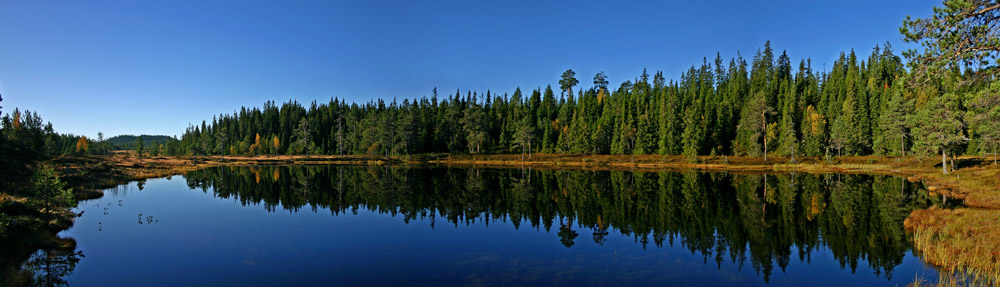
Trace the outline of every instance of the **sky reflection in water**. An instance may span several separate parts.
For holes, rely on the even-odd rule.
[[[520,170],[424,169],[313,166],[309,167],[249,167],[208,169],[166,179],[157,179],[106,192],[105,198],[80,203],[85,213],[63,236],[75,238],[84,257],[66,280],[72,285],[506,285],[649,285],[678,284],[700,286],[737,285],[905,285],[918,276],[933,280],[936,272],[913,255],[901,222],[911,210],[931,204],[932,199],[917,191],[918,187],[895,177],[850,175],[740,175],[717,173],[654,173]]]

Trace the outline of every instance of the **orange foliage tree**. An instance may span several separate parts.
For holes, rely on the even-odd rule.
[[[89,152],[89,142],[85,136],[81,136],[78,140],[76,144],[76,152],[79,153],[83,153],[85,154]]]

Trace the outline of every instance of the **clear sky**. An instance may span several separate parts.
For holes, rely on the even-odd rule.
[[[875,46],[889,41],[897,52],[905,48],[897,29],[906,16],[927,17],[941,0],[835,1],[660,1],[620,3],[616,1],[217,1],[10,1],[0,1],[0,91],[4,114],[16,107],[38,111],[45,121],[51,121],[58,132],[84,135],[155,134],[180,135],[188,125],[245,107],[262,106],[265,101],[327,102],[334,96],[361,103],[374,98],[410,98],[428,96],[435,86],[442,93],[452,93],[457,89],[509,93],[519,86],[527,90],[556,83],[563,70],[574,68],[582,86],[590,86],[595,72],[606,71],[612,86],[637,77],[643,69],[662,70],[668,79],[677,79],[682,71],[719,52],[727,60],[740,52],[748,61],[767,39],[778,52],[786,49],[795,67],[800,59],[813,58],[814,70],[827,69],[842,51],[853,49],[866,57]]]

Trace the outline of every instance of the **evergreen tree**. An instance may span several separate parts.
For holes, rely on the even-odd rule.
[[[737,130],[736,142],[734,145],[734,150],[737,155],[758,156],[763,154],[766,159],[766,146],[765,137],[767,130],[768,123],[767,116],[773,112],[770,106],[768,106],[764,91],[758,91],[745,106],[741,113],[739,124]]]
[[[47,215],[63,210],[73,205],[75,201],[72,195],[72,189],[65,188],[65,183],[61,181],[52,168],[47,166],[41,166],[32,177],[32,190],[35,196],[40,202],[37,203]]]
[[[523,161],[526,152],[529,160],[530,159],[532,150],[531,150],[534,133],[531,123],[530,117],[524,116],[521,120],[514,135],[514,146],[520,148]]]
[[[142,136],[138,136],[136,140],[135,147],[136,155],[139,160],[140,164],[141,162],[143,157],[144,149],[144,144],[142,138]]]
[[[305,154],[308,157],[315,147],[311,138],[311,128],[309,122],[306,118],[301,118],[297,127],[295,130],[294,135],[295,140],[293,145],[295,146],[294,151],[297,153]]]
[[[997,150],[1000,145],[1000,82],[994,82],[987,88],[977,93],[968,105],[968,112],[966,117],[969,121],[969,125],[970,131],[974,134],[973,138],[979,140],[979,148],[981,153],[993,153],[994,165],[997,165]]]
[[[913,48],[903,53],[909,60],[915,76],[914,82],[925,85],[947,71],[960,66],[977,72],[969,74],[974,78],[989,79],[999,73],[997,57],[1000,52],[1000,16],[1000,5],[990,0],[945,0],[942,7],[935,7],[933,17],[912,19],[908,16],[900,30],[905,41],[920,44],[923,48],[922,53]]]
[[[884,110],[878,119],[878,133],[875,134],[874,146],[877,154],[890,155],[888,154],[906,156],[906,144],[910,128],[909,123],[906,119],[907,115],[912,114],[913,110],[912,102],[906,101],[901,93],[897,91],[892,94]]]
[[[575,78],[575,73],[572,69],[568,69],[563,73],[559,82],[560,86],[564,96],[572,97],[573,93],[572,88],[580,82]]]
[[[469,153],[480,153],[482,146],[487,139],[484,123],[485,119],[485,114],[479,105],[473,101],[464,112],[464,116],[462,119],[462,123]]]
[[[213,151],[215,154],[222,155],[227,151],[227,140],[228,142],[226,128],[225,126],[220,126],[215,129],[215,146]]]
[[[914,151],[934,154],[939,151],[942,157],[942,170],[944,174],[948,174],[947,155],[954,150],[956,145],[967,139],[963,133],[964,125],[957,96],[951,93],[933,98],[925,107],[918,110],[916,114],[908,118],[912,126],[912,133],[914,137]]]

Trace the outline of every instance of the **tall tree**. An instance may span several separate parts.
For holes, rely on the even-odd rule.
[[[826,148],[826,131],[827,121],[824,116],[811,105],[808,105],[803,114],[803,122],[801,126],[802,138],[801,150],[803,154],[811,156],[817,156],[825,152]]]
[[[572,69],[568,69],[563,73],[559,82],[562,91],[564,96],[572,97],[573,93],[572,88],[580,82],[575,78],[575,73]]]
[[[524,115],[521,120],[514,135],[514,143],[515,147],[519,147],[521,151],[521,157],[522,161],[526,152],[528,157],[530,160],[532,151],[531,149],[532,145],[531,144],[534,139],[534,133],[530,118]]]
[[[294,143],[296,152],[304,154],[308,157],[315,147],[312,140],[311,135],[311,128],[308,120],[303,117],[299,122],[298,126],[295,130],[295,139],[296,139]]]
[[[875,136],[874,145],[878,154],[898,154],[904,157],[906,156],[906,140],[909,136],[910,124],[906,119],[906,116],[913,113],[913,103],[907,100],[903,97],[902,93],[897,91],[892,94],[887,104],[885,109],[878,118],[878,132]]]
[[[593,83],[597,91],[599,100],[603,100],[603,98],[606,94],[607,86],[609,83],[608,79],[605,73],[602,71],[595,75]]]
[[[858,109],[859,102],[855,96],[855,92],[849,88],[846,98],[841,106],[840,112],[834,121],[830,136],[831,145],[838,150],[838,156],[843,155],[842,150],[847,149],[848,154],[858,154],[862,152],[863,141],[863,137],[861,129],[859,125],[860,118],[865,117],[865,115],[859,114]]]
[[[136,140],[135,147],[136,151],[136,155],[139,160],[140,164],[141,162],[143,157],[144,149],[144,145],[143,141],[142,136],[138,136]]]
[[[273,149],[272,150],[272,154],[276,154],[281,146],[280,143],[279,137],[276,135],[274,135],[272,141],[272,145]]]
[[[740,120],[737,129],[736,142],[734,146],[735,153],[738,155],[759,156],[763,154],[766,160],[766,144],[765,137],[767,132],[768,120],[768,115],[774,112],[772,108],[768,105],[764,91],[758,91],[745,106],[741,112]]]
[[[942,173],[948,174],[947,156],[950,150],[954,149],[956,145],[967,139],[963,133],[964,125],[962,121],[963,115],[960,110],[960,104],[956,95],[951,93],[934,98],[914,115],[909,117],[913,127],[912,132],[914,139],[914,150],[932,153],[939,151],[942,157]]]
[[[482,144],[487,140],[487,135],[485,131],[484,122],[485,114],[481,107],[476,103],[472,102],[464,112],[464,115],[462,119],[464,132],[465,135],[469,153],[480,153]]]

